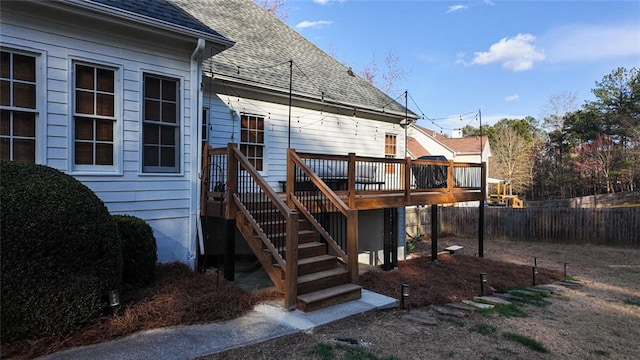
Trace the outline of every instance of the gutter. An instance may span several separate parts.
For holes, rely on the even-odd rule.
[[[204,38],[198,38],[196,46],[191,55],[190,61],[191,71],[191,88],[192,116],[194,108],[196,113],[196,138],[191,140],[192,154],[196,154],[194,159],[192,155],[191,163],[196,165],[192,165],[192,177],[195,183],[194,199],[192,202],[191,216],[195,217],[196,233],[196,241],[198,241],[201,256],[205,254],[204,247],[204,238],[201,219],[198,212],[201,187],[201,183],[199,180],[201,176],[199,166],[202,155],[202,148],[199,141],[202,137],[202,112],[200,109],[202,102],[202,89],[200,84],[202,83],[201,58],[206,44]],[[197,256],[196,251],[192,251],[195,256],[193,269],[197,266]],[[195,106],[192,105],[195,101]],[[195,151],[192,150],[195,146]]]

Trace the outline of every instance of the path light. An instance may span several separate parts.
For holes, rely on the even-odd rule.
[[[485,283],[487,283],[487,277],[486,273],[480,273],[480,280],[481,296],[483,296],[485,295],[484,288]]]
[[[568,264],[566,261],[564,264],[564,275],[565,279],[567,276],[567,272]]]
[[[534,286],[536,286],[536,279],[538,272],[538,268],[539,267],[535,266],[533,267],[532,268],[533,285]]]
[[[118,290],[113,290],[109,292],[109,304],[111,307],[115,307],[119,305],[120,305],[120,299]]]
[[[405,309],[405,301],[409,296],[409,285],[405,283],[404,282],[401,286],[401,308],[404,309]]]

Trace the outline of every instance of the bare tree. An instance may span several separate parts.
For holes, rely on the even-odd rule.
[[[614,191],[611,181],[611,173],[615,156],[614,152],[615,150],[614,143],[611,137],[607,135],[598,134],[595,140],[589,143],[584,143],[579,146],[577,150],[577,158],[575,161],[576,170],[580,171],[581,175],[586,178],[591,178],[594,183],[594,187],[598,183],[604,183],[606,187],[606,192],[610,193]]]
[[[560,130],[563,126],[563,121],[565,114],[569,113],[577,109],[576,101],[578,96],[573,92],[565,91],[549,96],[548,101],[544,108],[543,117],[544,121],[543,123],[544,127],[554,130]]]
[[[359,73],[364,79],[377,86],[381,86],[381,90],[388,94],[396,93],[397,92],[395,87],[398,82],[403,80],[408,76],[409,72],[399,66],[399,57],[389,50],[385,54],[384,61],[384,69],[381,73],[377,65],[375,52],[373,55],[371,62],[363,66]],[[377,84],[377,78],[382,78],[384,84]]]
[[[288,19],[289,13],[289,9],[285,5],[286,0],[260,0],[259,5],[263,8],[268,12],[280,20],[284,22]]]
[[[530,186],[532,180],[531,173],[533,158],[532,153],[533,147],[533,143],[524,139],[524,137],[518,134],[516,130],[510,127],[500,127],[497,131],[491,146],[493,157],[496,162],[492,167],[495,176],[511,182],[514,192],[522,192]]]

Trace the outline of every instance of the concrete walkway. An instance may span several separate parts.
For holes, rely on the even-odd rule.
[[[244,316],[221,323],[156,329],[139,332],[121,339],[84,347],[69,349],[38,358],[47,360],[78,359],[107,360],[124,359],[132,360],[154,359],[191,359],[261,342],[296,333],[310,330],[316,327],[359,314],[380,309],[398,307],[398,300],[363,289],[361,299],[308,313],[297,311],[289,312],[277,305],[261,304]]]

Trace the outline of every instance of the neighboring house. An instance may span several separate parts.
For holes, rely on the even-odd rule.
[[[405,130],[400,124],[418,117],[387,95],[324,52],[288,26],[268,13],[252,0],[170,0],[204,23],[215,28],[237,43],[219,56],[210,58],[205,64],[205,94],[203,105],[208,116],[208,143],[217,148],[235,142],[275,190],[283,191],[281,183],[286,177],[286,154],[288,146],[300,152],[340,155],[355,153],[360,156],[405,158],[404,138]],[[383,213],[382,209],[360,212],[361,229],[360,233],[361,261],[366,262],[381,263],[383,225],[381,219]],[[403,251],[404,231],[398,234],[398,241]]]
[[[472,136],[463,137],[460,131],[454,131],[451,137],[447,137],[434,131],[428,129],[411,123],[407,131],[407,146],[409,154],[414,160],[426,155],[441,155],[454,162],[479,163],[486,163],[487,180],[489,172],[489,159],[492,155],[488,137],[484,136],[480,137]]]
[[[200,169],[200,151],[203,60],[231,46],[233,42],[174,5],[163,0],[97,0],[91,1],[62,0],[58,1],[2,1],[0,16],[1,86],[0,154],[3,159],[33,162],[50,166],[72,175],[93,190],[105,203],[111,213],[136,215],[152,225],[158,244],[158,257],[160,262],[179,261],[194,265],[196,253],[196,220],[198,216],[198,176]]]

